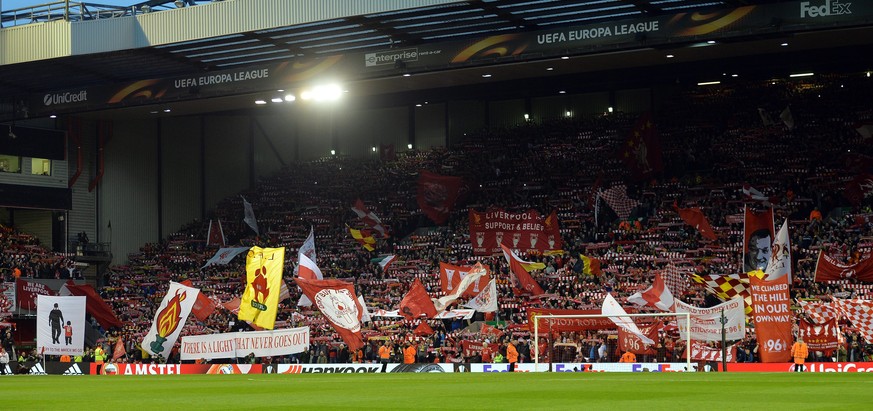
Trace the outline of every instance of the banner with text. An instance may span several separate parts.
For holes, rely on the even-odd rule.
[[[742,340],[745,336],[744,298],[736,297],[726,302],[710,308],[698,308],[676,300],[676,313],[691,313],[691,339],[697,341],[722,341],[722,330],[721,317],[723,312],[726,320],[724,327],[727,341]],[[677,321],[681,339],[686,339],[687,328],[684,317],[677,317]]]
[[[86,296],[55,296],[37,295],[37,351],[42,354],[53,355],[81,355],[84,351],[85,320],[86,306]]]
[[[542,318],[541,315],[602,315],[600,309],[586,310],[565,310],[561,309],[527,308],[529,331],[534,332],[534,318],[538,323],[538,333],[543,334],[555,332],[569,332],[610,329],[611,331],[618,328],[608,317],[574,318]],[[634,310],[626,310],[631,314]]]
[[[807,344],[810,352],[821,351],[826,355],[831,355],[834,350],[838,348],[839,344],[839,339],[838,337],[840,333],[836,318],[833,318],[823,324],[814,324],[801,319],[799,323],[799,334]]]
[[[792,327],[794,323],[794,315],[790,307],[790,299],[788,282],[788,277],[784,276],[772,281],[760,279],[754,276],[750,276],[750,289],[754,310],[753,319],[758,342],[760,347],[759,352],[762,363],[791,361],[791,347],[794,342],[794,338],[792,334]]]
[[[298,328],[251,332],[242,332],[189,336],[182,337],[180,353],[182,360],[230,358],[241,358],[253,353],[255,357],[280,356],[294,354],[308,350],[310,330],[308,326]]]
[[[544,218],[535,209],[522,213],[512,213],[499,209],[492,209],[482,212],[471,209],[469,213],[469,232],[474,255],[491,255],[501,252],[501,244],[525,254],[530,253],[541,254],[546,251],[562,249],[563,245],[558,225],[557,213],[553,212]]]

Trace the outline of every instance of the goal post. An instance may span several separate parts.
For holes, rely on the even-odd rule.
[[[685,313],[639,313],[619,315],[586,314],[572,315],[565,314],[563,315],[552,314],[534,315],[532,318],[534,322],[534,356],[535,370],[540,371],[539,362],[540,355],[539,344],[539,319],[584,318],[633,317],[677,317],[677,320],[684,316],[686,333],[686,371],[691,371],[691,331],[691,313]]]

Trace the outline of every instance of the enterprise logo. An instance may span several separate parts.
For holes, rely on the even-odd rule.
[[[408,48],[410,49],[392,50],[365,54],[365,67],[371,67],[392,64],[396,61],[400,60],[405,62],[408,61],[418,61],[419,52],[417,48]]]

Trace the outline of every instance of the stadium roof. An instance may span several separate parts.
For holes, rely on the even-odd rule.
[[[469,0],[416,8],[345,17],[173,43],[101,53],[76,55],[45,61],[38,61],[0,66],[0,96],[41,92],[88,85],[126,82],[144,79],[179,76],[267,63],[389,48],[399,48],[507,33],[523,33],[632,18],[643,18],[687,12],[699,12],[779,2],[770,0],[604,0],[582,1],[538,0]],[[775,38],[786,37],[785,33],[772,32],[765,34],[755,33],[722,45],[717,49],[689,48],[674,60],[664,60],[664,51],[689,45],[673,45],[669,47],[640,47],[630,59],[631,49],[571,56],[586,61],[549,75],[562,75],[637,67],[673,65],[665,71],[678,71],[674,63],[686,63],[754,54],[784,54]],[[859,59],[842,51],[839,47],[871,46],[873,36],[869,27],[855,27],[849,31],[815,32],[792,36],[792,52],[811,50],[832,50],[833,57],[817,59],[819,63],[839,64]],[[368,80],[371,93],[388,93],[463,85],[485,73],[482,67],[446,70],[434,69],[421,73],[417,80],[403,85]],[[551,61],[545,59],[539,64],[515,64],[500,62],[484,69],[496,79],[505,80],[541,77]],[[124,17],[143,13],[144,7],[153,13],[175,8],[172,2],[156,0],[141,3],[130,8],[109,8],[107,12],[81,12],[69,19]],[[33,10],[31,21],[38,22],[61,18],[54,9],[42,14]],[[5,25],[20,23],[21,11],[6,11],[2,17]],[[99,10],[100,6],[81,3],[82,10]],[[188,0],[181,7],[196,6],[199,2]],[[786,62],[783,55],[773,59],[775,63]],[[738,62],[736,66],[749,66],[748,62]]]

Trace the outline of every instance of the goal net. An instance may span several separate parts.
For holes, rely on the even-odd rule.
[[[634,352],[642,350],[641,341],[635,337],[627,338],[623,342],[614,337],[605,335],[602,328],[618,328],[610,319],[616,315],[584,314],[572,315],[538,314],[533,316],[533,358],[536,370],[542,370],[540,362],[557,363],[592,363],[596,362],[617,363],[621,354],[615,353],[620,343],[626,347],[632,347]],[[684,370],[694,370],[691,365],[691,355],[686,355],[685,359],[679,361],[686,349],[691,346],[691,333],[685,333],[684,348],[680,344],[664,343],[664,339],[655,341],[655,346],[651,347],[653,353],[637,357],[638,363],[685,363]],[[637,313],[618,316],[626,322],[635,322],[636,318],[648,319],[653,323],[664,317],[684,322],[684,329],[690,329],[691,313]],[[577,331],[585,328],[589,331]]]

